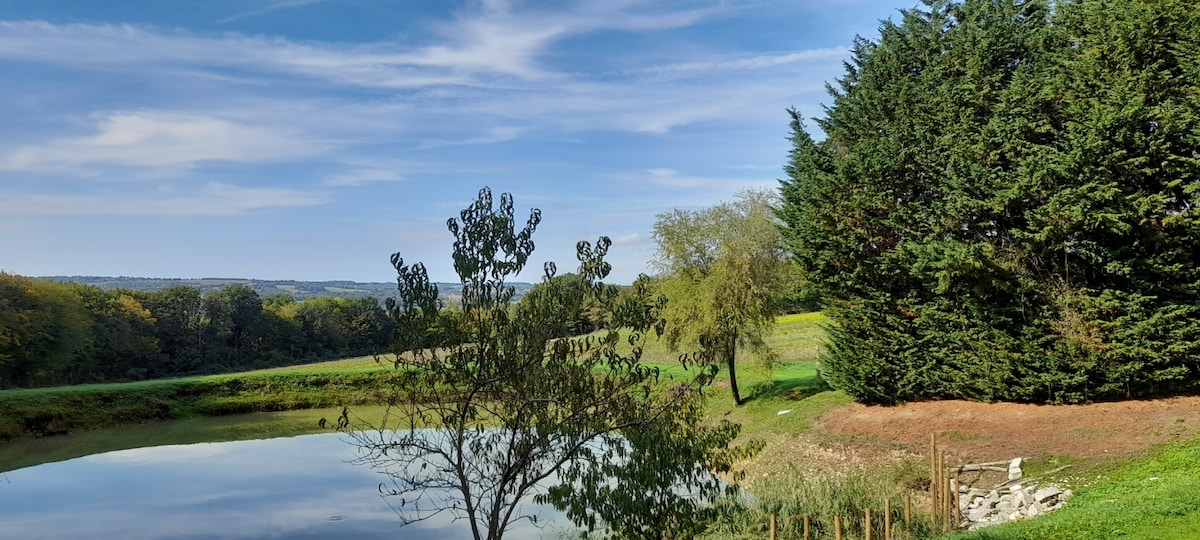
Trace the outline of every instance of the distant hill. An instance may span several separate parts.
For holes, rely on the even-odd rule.
[[[104,290],[120,288],[143,291],[157,291],[176,286],[198,287],[204,292],[220,289],[228,285],[241,284],[248,285],[263,298],[284,294],[299,300],[317,296],[354,298],[359,297],[373,297],[377,298],[396,297],[397,283],[374,282],[330,281],[263,280],[231,278],[206,278],[196,279],[84,276],[47,276],[35,278],[67,283],[71,282],[95,286]],[[444,302],[457,302],[461,295],[461,283],[437,283],[439,294]],[[516,290],[514,301],[523,296],[533,285],[528,283],[510,283]]]

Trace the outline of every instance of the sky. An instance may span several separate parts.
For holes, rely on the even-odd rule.
[[[816,118],[830,100],[824,85],[842,75],[854,36],[877,37],[878,22],[917,2],[896,0],[180,0],[64,1],[0,0],[0,264],[0,270],[28,276],[71,275],[390,281],[396,277],[388,258],[397,251],[408,262],[422,261],[435,281],[455,281],[447,223],[485,187],[513,194],[518,218],[542,210],[531,264],[516,281],[538,281],[544,261],[555,261],[561,273],[575,267],[575,242],[610,236],[611,283],[628,283],[651,268],[655,217],[676,208],[701,209],[735,197],[741,189],[776,189],[789,148],[787,107]]]

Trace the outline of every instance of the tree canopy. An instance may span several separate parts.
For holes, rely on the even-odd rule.
[[[243,370],[376,353],[389,348],[393,323],[375,298],[335,298],[313,297],[297,302],[290,296],[280,295],[265,299],[244,285],[233,285],[203,294],[198,287],[176,286],[157,291],[106,290],[90,285],[27,278],[0,272],[0,388],[107,382]]]
[[[1200,223],[1194,209],[1200,181],[1200,12],[1191,1],[1095,0],[968,0],[961,2],[930,1],[881,26],[878,40],[857,39],[845,75],[829,88],[834,100],[816,124],[827,138],[817,143],[792,110],[793,147],[781,191],[788,246],[831,308],[831,348],[822,361],[830,383],[864,401],[887,402],[932,397],[1063,402],[1196,391],[1200,378]]]
[[[729,373],[733,398],[738,405],[742,403],[736,376],[736,358],[738,348],[748,348],[769,359],[771,354],[763,338],[780,309],[784,298],[795,290],[797,285],[795,266],[784,249],[772,208],[774,196],[770,191],[744,191],[736,200],[700,210],[677,209],[658,215],[653,234],[657,247],[655,265],[659,273],[658,290],[669,299],[663,315],[667,322],[665,336],[670,347],[699,347],[709,359],[725,366]]]

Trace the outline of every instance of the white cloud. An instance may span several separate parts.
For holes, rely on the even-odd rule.
[[[628,246],[643,245],[648,243],[649,239],[646,235],[639,233],[630,233],[632,234],[623,235],[612,239],[613,245],[616,246]]]
[[[677,75],[682,76],[704,74],[723,71],[739,71],[772,68],[789,64],[818,61],[839,61],[849,56],[849,49],[844,47],[820,48],[777,54],[757,55],[731,58],[723,60],[676,63],[635,69],[626,73],[636,75]]]
[[[379,169],[363,168],[361,169],[354,169],[328,178],[322,183],[326,186],[335,187],[358,187],[372,183],[385,182],[396,182],[403,181],[404,177],[392,170],[386,169]]]
[[[277,11],[302,7],[324,2],[327,0],[284,0],[268,4],[260,8],[237,13],[224,18],[220,22],[226,23],[233,22],[263,15]]]
[[[321,194],[281,188],[251,188],[213,182],[197,192],[180,195],[150,195],[140,194],[118,195],[58,195],[10,192],[0,192],[0,214],[11,216],[180,216],[230,215],[271,208],[312,206],[325,203],[327,199]]]
[[[95,122],[95,134],[82,137],[57,139],[38,145],[23,146],[0,157],[0,170],[67,169],[83,165],[114,165],[128,167],[184,167],[208,161],[260,162],[302,157],[327,148],[330,144],[308,140],[262,127],[238,123],[209,116],[151,112],[112,113],[99,116]]]
[[[318,44],[232,33],[212,36],[129,25],[99,24],[54,24],[44,21],[0,21],[0,58],[68,65],[88,69],[137,69],[152,65],[193,66],[212,68],[255,68],[270,72],[306,76],[337,83],[382,88],[413,88],[444,85],[480,83],[479,75],[500,75],[525,79],[540,79],[552,75],[536,61],[557,39],[602,30],[642,31],[675,28],[694,24],[718,11],[714,8],[638,13],[624,3],[586,2],[556,11],[516,10],[506,2],[483,2],[480,9],[461,11],[454,19],[433,26],[439,43],[407,47],[390,41],[358,45]],[[245,15],[311,4],[304,0],[279,2]]]

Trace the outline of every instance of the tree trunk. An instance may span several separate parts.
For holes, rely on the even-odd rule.
[[[735,405],[739,406],[743,404],[738,388],[735,363],[736,351],[737,346],[736,342],[738,330],[734,329],[729,340],[726,356],[731,389]]]

